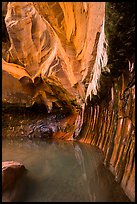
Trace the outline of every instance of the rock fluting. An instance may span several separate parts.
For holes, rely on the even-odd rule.
[[[4,34],[2,42],[2,98],[3,102],[23,106],[31,106],[35,103],[44,104],[50,114],[54,106],[67,110],[72,114],[67,124],[75,126],[70,133],[56,134],[56,138],[73,139],[99,146],[103,151],[105,155],[105,163],[114,174],[116,179],[122,186],[126,193],[133,202],[135,198],[135,99],[135,71],[134,67],[135,61],[135,51],[134,47],[135,37],[135,3],[121,2],[123,3],[105,2],[21,2],[11,2],[7,3],[3,3],[3,16],[2,27]]]

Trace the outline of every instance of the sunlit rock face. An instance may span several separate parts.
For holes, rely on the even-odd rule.
[[[2,28],[4,34],[2,40],[2,98],[3,102],[13,103],[17,105],[31,106],[36,102],[45,104],[49,112],[52,111],[53,104],[58,108],[68,109],[74,115],[68,119],[70,125],[76,126],[70,134],[57,134],[56,137],[66,139],[76,139],[81,141],[99,146],[103,151],[105,155],[105,163],[114,174],[116,179],[122,186],[126,193],[133,202],[135,198],[135,99],[135,73],[134,69],[135,57],[134,41],[135,27],[135,7],[134,3],[130,3],[81,2],[8,2],[4,2],[2,10],[3,14]]]
[[[92,92],[93,83],[95,79],[89,84],[87,95],[87,101],[84,114],[82,129],[78,137],[80,141],[92,144],[97,146],[104,151],[105,159],[105,163],[114,174],[117,182],[119,182],[131,200],[135,201],[135,66],[134,68],[135,60],[134,54],[135,54],[135,15],[134,4],[129,4],[125,3],[121,4],[111,3],[107,3],[106,7],[105,30],[108,46],[107,50],[108,60],[106,68],[109,68],[109,71],[100,72],[99,88],[98,86],[97,92]],[[98,73],[96,68],[93,76]],[[128,17],[125,11],[128,10]]]
[[[6,26],[10,41],[10,48],[8,49],[3,47],[3,70],[9,73],[12,77],[16,78],[20,81],[23,88],[17,89],[17,94],[26,91],[29,95],[31,94],[31,104],[40,99],[45,103],[49,110],[52,108],[52,101],[60,105],[60,101],[66,101],[70,109],[73,109],[73,106],[82,106],[85,101],[86,90],[88,85],[89,79],[96,56],[97,45],[99,40],[100,33],[102,29],[105,12],[105,3],[90,3],[80,2],[76,3],[40,2],[23,2],[22,4],[19,2],[9,2],[5,19]],[[3,92],[3,100],[12,102],[12,96],[7,93],[7,89],[10,89],[4,73],[3,82],[4,91]],[[56,85],[58,89],[63,90],[65,94],[57,97]],[[47,85],[46,88],[42,86],[44,81]],[[22,97],[16,97],[22,102]],[[14,92],[11,86],[11,93]],[[24,96],[24,100],[28,98]],[[32,92],[32,86],[33,88],[33,95]],[[28,104],[27,99],[26,102]]]

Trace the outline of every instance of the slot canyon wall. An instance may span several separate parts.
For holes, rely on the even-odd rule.
[[[66,132],[58,132],[55,137],[66,139],[72,139],[98,146],[104,152],[105,158],[105,164],[112,172],[115,176],[116,181],[120,183],[128,197],[133,201],[135,200],[135,71],[134,67],[135,59],[135,2],[122,2],[118,3],[110,2],[14,2],[2,2],[2,100],[3,104],[13,104],[19,106],[31,107],[34,103],[45,104],[49,113],[55,106],[58,110],[64,109],[72,113],[71,115],[63,121],[63,125],[71,126],[70,130]]]

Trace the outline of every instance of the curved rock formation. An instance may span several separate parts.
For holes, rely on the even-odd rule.
[[[105,4],[99,3],[95,4],[83,3],[77,3],[76,5],[73,3],[51,3],[44,2],[40,4],[39,3],[25,2],[21,4],[17,2],[13,3],[9,3],[5,19],[6,26],[10,41],[10,49],[3,51],[4,58],[2,62],[3,66],[3,84],[4,88],[3,95],[4,93],[3,100],[12,102],[12,95],[8,97],[8,93],[6,94],[7,89],[10,89],[8,84],[5,83],[5,78],[10,78],[9,76],[5,76],[5,71],[13,77],[18,79],[21,83],[25,90],[18,88],[13,95],[13,99],[17,93],[26,91],[26,95],[24,92],[24,99],[29,97],[25,97],[28,93],[32,98],[32,104],[38,97],[45,103],[49,110],[52,108],[52,101],[58,104],[63,101],[66,101],[71,110],[73,106],[80,107],[85,101],[86,88],[84,80],[90,75],[91,62],[93,64],[95,60],[95,52],[98,40],[104,14]],[[43,80],[45,83],[47,86],[43,88]],[[70,15],[72,19],[68,19]],[[91,26],[91,22],[95,26]],[[13,89],[9,92],[13,93]],[[96,20],[96,24],[93,23]],[[83,25],[85,28],[83,31]],[[16,79],[10,79],[14,81]]]
[[[105,163],[115,175],[117,181],[120,182],[123,188],[133,202],[135,198],[135,99],[135,73],[134,69],[135,57],[134,41],[135,37],[135,4],[126,2],[118,3],[90,2],[9,2],[9,3],[3,2],[3,18],[2,25],[3,33],[2,52],[3,56],[2,65],[2,101],[24,106],[31,106],[35,103],[44,103],[50,113],[55,103],[57,108],[62,108],[72,113],[69,117],[67,123],[74,127],[72,130],[66,133],[62,132],[57,133],[55,137],[67,139],[77,139],[81,141],[99,146],[103,151],[105,155]],[[62,124],[66,123],[65,119]]]

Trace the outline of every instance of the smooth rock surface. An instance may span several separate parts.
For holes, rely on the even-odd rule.
[[[23,187],[22,179],[25,174],[27,171],[27,170],[24,165],[16,161],[4,161],[6,162],[2,162],[2,199],[5,203],[6,201],[9,202],[16,201],[18,196],[20,195],[21,197],[21,194]]]

